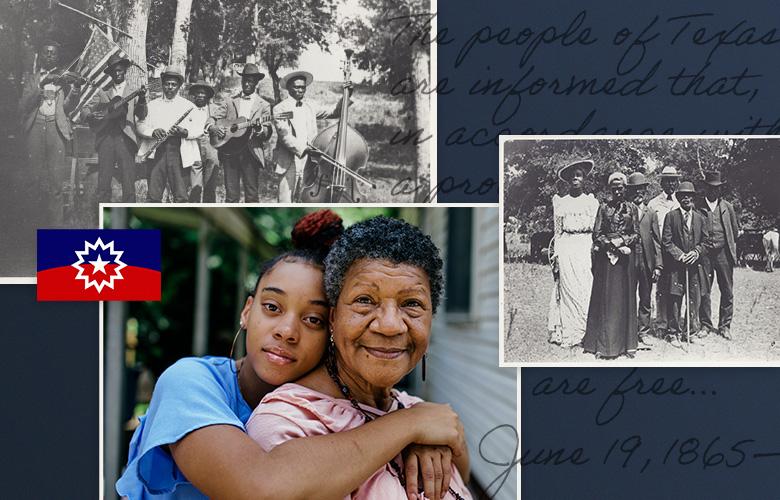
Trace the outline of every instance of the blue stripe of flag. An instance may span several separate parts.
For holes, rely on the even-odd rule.
[[[135,229],[37,229],[37,270],[42,271],[56,267],[69,266],[79,260],[75,252],[85,250],[85,241],[94,244],[99,237],[104,244],[114,241],[114,250],[124,251],[120,259],[127,265],[161,271],[161,239],[159,230]]]

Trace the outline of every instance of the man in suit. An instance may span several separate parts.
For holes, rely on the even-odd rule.
[[[670,211],[679,207],[675,192],[679,184],[680,175],[674,166],[665,166],[660,173],[660,183],[663,191],[647,203],[647,210],[653,214],[659,237],[655,241],[655,255],[662,255],[661,237],[666,216]],[[666,335],[668,326],[668,314],[670,307],[668,292],[669,288],[669,274],[665,272],[662,259],[660,267],[656,266],[659,271],[656,283],[656,333],[662,338]]]
[[[216,195],[217,167],[219,163],[217,150],[211,145],[209,133],[218,133],[214,117],[220,113],[220,105],[210,102],[215,93],[213,88],[202,79],[190,85],[189,92],[196,107],[191,114],[195,120],[204,123],[204,134],[198,139],[201,157],[201,161],[193,165],[190,174],[191,189],[189,199],[190,203],[216,203]]]
[[[134,93],[137,89],[126,82],[125,77],[127,68],[132,64],[129,59],[113,54],[110,58],[104,71],[111,76],[112,82],[98,91],[93,99],[81,112],[82,119],[90,124],[95,132],[95,144],[98,155],[98,172],[97,197],[100,202],[111,202],[111,186],[115,165],[119,167],[122,186],[122,201],[132,203],[136,201],[135,183],[136,179],[136,171],[134,158],[138,150],[138,140],[135,133],[136,119],[141,120],[147,116],[147,107],[144,89],[138,96],[113,113],[106,114],[101,108],[117,97],[124,98]]]
[[[711,301],[708,289],[708,295],[702,297],[700,312],[702,327],[702,334],[706,334],[710,331],[718,331],[726,340],[731,340],[730,325],[733,315],[733,270],[737,259],[736,246],[739,230],[739,224],[732,204],[721,198],[723,186],[727,183],[721,180],[720,172],[706,172],[704,182],[706,186],[704,199],[699,203],[699,209],[707,221],[710,233],[709,244],[703,257],[703,264],[708,277],[710,287],[716,274],[720,293],[719,322],[719,329],[715,330],[711,317]]]
[[[668,322],[669,332],[673,337],[672,344],[679,348],[679,334],[686,326],[686,322],[680,319],[683,295],[687,300],[687,313],[690,318],[690,332],[696,333],[700,325],[698,314],[701,296],[708,293],[709,287],[706,272],[701,264],[709,239],[707,220],[694,208],[695,189],[691,182],[686,181],[679,184],[676,194],[680,207],[669,212],[665,218],[662,236],[662,245],[664,253],[664,268],[669,277],[669,290],[671,309],[668,313]]]
[[[182,177],[182,170],[190,168],[201,160],[198,142],[199,137],[203,134],[204,123],[191,116],[195,106],[192,102],[182,97],[178,93],[184,78],[178,68],[168,66],[161,74],[163,95],[149,102],[147,118],[137,122],[137,133],[143,140],[137,155],[143,157],[157,141],[162,141],[155,151],[149,156],[152,166],[149,180],[148,201],[160,204],[167,186],[175,203],[183,203],[187,201],[186,187]],[[182,118],[178,125],[173,125]]]
[[[308,145],[318,134],[317,119],[335,118],[340,117],[341,99],[332,111],[317,111],[314,105],[305,96],[308,87],[313,81],[313,75],[305,71],[293,71],[283,77],[280,83],[287,91],[289,96],[274,107],[274,113],[293,112],[293,117],[289,120],[276,120],[275,124],[278,136],[274,156],[275,169],[276,173],[283,176],[279,185],[278,201],[288,203],[293,201],[297,196],[304,169],[310,154],[317,154]],[[345,84],[351,91],[352,86],[349,82]]]
[[[270,124],[266,124],[261,127],[245,133],[247,140],[246,144],[237,151],[228,153],[224,149],[219,151],[219,157],[223,166],[226,192],[226,203],[239,203],[242,183],[244,188],[244,202],[249,203],[259,203],[259,171],[264,165],[264,145],[272,135],[272,128]],[[240,117],[244,117],[251,121],[269,114],[270,110],[269,104],[256,93],[257,85],[265,76],[254,63],[250,63],[245,65],[241,73],[241,92],[225,102],[214,118],[218,120],[234,120]],[[217,135],[224,136],[224,129],[214,130]]]
[[[638,171],[629,175],[627,185],[629,198],[637,207],[639,219],[640,246],[641,254],[637,260],[638,270],[638,291],[639,295],[638,308],[638,342],[640,346],[651,346],[649,336],[652,332],[651,309],[651,294],[653,283],[657,282],[663,266],[660,252],[656,252],[656,246],[660,244],[660,232],[656,220],[656,213],[648,209],[645,204],[644,199],[648,182],[643,174]]]
[[[32,188],[37,191],[47,216],[47,225],[55,226],[62,224],[63,212],[62,190],[64,179],[64,163],[66,151],[72,136],[72,129],[67,114],[71,112],[78,103],[81,88],[78,81],[69,82],[60,76],[64,71],[58,66],[60,44],[51,40],[47,40],[42,43],[38,52],[37,61],[39,68],[23,77],[23,89],[18,112],[22,121],[22,134],[25,138],[27,150],[28,174]]]

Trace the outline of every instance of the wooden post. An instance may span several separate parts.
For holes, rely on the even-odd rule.
[[[125,457],[121,456],[123,438],[124,418],[121,411],[124,407],[125,393],[125,327],[127,316],[127,302],[121,301],[111,301],[106,304],[107,317],[105,322],[104,341],[104,357],[103,361],[104,377],[103,395],[104,421],[103,427],[104,445],[104,461],[105,465],[104,474],[104,498],[112,498],[116,496],[114,486],[118,478],[121,467],[125,462]],[[122,207],[111,208],[111,227],[115,229],[122,229],[127,227],[127,209]]]
[[[194,356],[202,356],[207,354],[208,344],[208,329],[209,307],[210,285],[210,274],[207,265],[207,261],[210,251],[210,233],[209,224],[205,219],[201,221],[198,234],[198,251],[196,265],[196,280],[193,345],[192,350]]]

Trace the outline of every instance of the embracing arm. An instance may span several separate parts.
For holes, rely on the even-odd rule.
[[[267,453],[243,431],[231,425],[213,425],[193,431],[170,447],[174,460],[189,481],[209,497],[232,498],[342,498],[354,490],[376,471],[398,454],[411,442],[452,446],[455,456],[466,455],[462,445],[462,428],[456,414],[450,409],[442,414],[442,405],[417,405],[413,408],[397,411],[354,429],[339,433],[289,440]],[[440,422],[436,429],[425,422]]]

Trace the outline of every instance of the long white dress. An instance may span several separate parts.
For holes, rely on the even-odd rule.
[[[598,200],[591,194],[582,194],[576,197],[568,195],[561,197],[556,194],[553,198],[553,208],[555,233],[554,254],[558,258],[559,274],[559,281],[553,289],[548,318],[549,341],[567,347],[580,343],[585,333],[592,283],[591,262],[592,232],[599,205]]]

